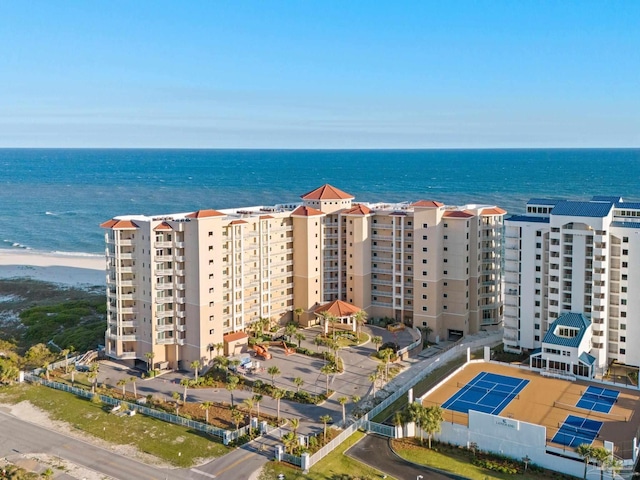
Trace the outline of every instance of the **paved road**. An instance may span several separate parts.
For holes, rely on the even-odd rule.
[[[179,480],[189,478],[186,472],[181,470],[170,470],[152,467],[131,459],[117,455],[104,448],[98,447],[74,438],[24,421],[12,416],[0,409],[0,456],[27,455],[31,453],[42,453],[63,458],[77,464],[117,479],[126,480],[150,480],[175,479]]]
[[[388,475],[400,480],[416,479],[420,476],[429,480],[451,480],[454,476],[450,477],[435,471],[409,463],[395,455],[388,444],[388,439],[380,436],[369,434],[363,439],[347,451],[345,454],[351,457],[375,468]]]
[[[90,469],[117,480],[204,480],[211,478],[226,480],[247,479],[254,472],[263,466],[274,454],[274,446],[280,443],[277,435],[263,437],[210,462],[188,469],[172,469],[150,466],[114,453],[109,450],[52,430],[36,425],[15,417],[0,408],[0,457],[8,457],[14,459],[20,455],[26,458],[31,454],[46,454],[65,459],[72,463]]]

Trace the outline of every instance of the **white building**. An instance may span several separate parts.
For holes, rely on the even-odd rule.
[[[532,199],[527,204],[526,214],[512,217],[505,221],[505,299],[504,338],[505,348],[512,351],[532,351],[543,347],[545,336],[557,319],[570,312],[583,314],[590,322],[591,343],[584,345],[578,355],[585,353],[595,358],[595,367],[602,369],[613,361],[636,366],[640,365],[640,350],[632,347],[640,341],[640,240],[640,203],[624,202],[621,198],[596,196],[589,201],[575,201]]]

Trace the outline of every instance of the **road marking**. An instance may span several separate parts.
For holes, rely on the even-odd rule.
[[[244,461],[248,458],[254,455],[254,453],[250,453],[227,467],[217,472],[216,471],[216,475],[220,475],[225,472],[235,467]],[[215,475],[212,477],[215,478]]]
[[[203,471],[193,468],[192,467],[191,471],[205,476],[211,478],[215,479],[216,477],[215,475],[207,473]]]

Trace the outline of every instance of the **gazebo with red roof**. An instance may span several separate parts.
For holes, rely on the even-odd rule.
[[[356,323],[353,317],[362,310],[361,309],[351,304],[338,299],[320,306],[315,309],[314,312],[318,317],[323,319],[323,327],[325,335],[328,334],[328,326],[329,322],[326,321],[326,316],[331,315],[336,318],[337,318],[340,324],[344,324],[351,325],[352,331],[356,332]]]

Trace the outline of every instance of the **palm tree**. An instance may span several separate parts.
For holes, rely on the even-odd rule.
[[[219,342],[219,343],[214,344],[214,349],[215,347],[217,356],[220,356],[220,352],[223,351],[224,347],[224,343],[223,342]]]
[[[64,349],[60,352],[63,357],[64,355],[65,361],[65,374],[68,373],[68,356],[71,350],[68,348],[66,349]]]
[[[366,321],[367,317],[367,313],[363,310],[359,310],[359,311],[355,313],[352,317],[356,324],[356,335],[359,343],[362,324],[363,326]]]
[[[300,390],[300,389],[304,384],[304,380],[300,377],[295,377],[293,381],[297,388],[297,394]]]
[[[257,418],[259,422],[260,404],[263,398],[263,395],[259,394],[256,394],[252,397],[256,405],[257,414]]]
[[[206,401],[201,403],[200,408],[205,411],[205,423],[209,424],[209,409],[213,406],[213,402],[209,401]]]
[[[126,379],[122,379],[117,382],[117,386],[122,387],[122,394],[123,400],[126,392],[125,391],[126,384],[128,380]]]
[[[306,338],[306,336],[301,332],[297,332],[294,334],[294,338],[297,340],[298,346],[299,349],[301,346],[301,341],[305,340]]]
[[[389,381],[388,374],[388,368],[391,357],[395,354],[391,348],[386,348],[378,353],[379,356],[384,360],[385,364],[385,382]]]
[[[196,383],[198,381],[198,377],[199,369],[200,369],[202,365],[200,361],[198,360],[194,360],[196,361],[191,362],[190,367],[194,370],[195,374],[195,379]]]
[[[236,407],[232,406],[231,409],[231,417],[234,422],[236,426],[236,431],[237,429],[238,431],[240,422],[244,419],[244,414]]]
[[[617,459],[613,455],[609,456],[605,462],[604,467],[611,472],[611,478],[613,479],[617,473],[621,470],[623,466],[622,462],[618,459]]]
[[[244,404],[247,408],[249,412],[249,420],[251,421],[252,416],[252,412],[255,407],[255,402],[253,398],[248,398],[243,401]]]
[[[441,431],[441,424],[443,420],[443,412],[441,406],[435,405],[430,407],[424,408],[424,412],[421,424],[421,428],[426,431],[428,435],[429,449],[431,449],[431,441],[434,434]]]
[[[601,473],[600,478],[603,479],[606,463],[609,458],[611,454],[609,451],[602,447],[595,447],[592,452],[591,457],[598,462]]]
[[[230,393],[231,399],[231,405],[233,408],[234,404],[234,400],[233,391],[236,389],[239,382],[239,378],[235,376],[231,375],[227,380],[225,387]]]
[[[92,393],[95,393],[97,386],[99,368],[99,364],[95,361],[91,366],[89,372],[87,376],[91,380],[92,386]]]
[[[172,391],[172,398],[174,399],[175,403],[176,415],[179,415],[179,403],[180,395],[179,393],[174,391],[173,393]]]
[[[297,436],[297,431],[300,425],[300,421],[299,418],[292,418],[288,420],[291,425],[291,429],[292,427],[293,434]]]
[[[317,352],[319,352],[319,348],[323,343],[323,341],[321,337],[320,336],[316,336],[318,337],[314,338],[313,342],[316,346],[317,348]]]
[[[327,364],[320,368],[321,373],[326,375],[326,394],[328,397],[329,393],[329,376],[332,372],[333,374],[333,369],[330,364]]]
[[[331,326],[332,333],[332,337],[335,341],[335,326],[338,322],[339,319],[334,315],[329,313],[325,316],[325,321]]]
[[[279,424],[280,418],[280,399],[284,397],[285,391],[281,389],[274,389],[271,394],[272,398],[274,398],[277,402],[277,420]]]
[[[371,373],[368,377],[368,379],[371,383],[372,381],[373,392],[373,396],[375,399],[376,393],[376,386],[378,378],[378,377],[377,373]]]
[[[284,444],[285,448],[285,450],[292,454],[297,444],[297,439],[296,435],[292,432],[289,432],[282,436],[282,440]]]
[[[184,378],[180,381],[180,385],[184,387],[183,402],[185,405],[187,402],[187,390],[189,386],[189,379],[185,378]]]
[[[152,369],[152,363],[154,356],[155,358],[155,353],[152,351],[145,353],[144,355],[147,360],[147,365],[148,371],[151,371]]]
[[[50,362],[46,361],[43,363],[43,367],[45,371],[45,376],[47,381],[51,380],[50,379],[49,369],[50,367]]]
[[[323,435],[323,439],[324,443],[326,443],[327,425],[329,423],[333,420],[331,416],[327,415],[324,415],[320,417],[320,421],[324,424]]]
[[[343,427],[346,426],[346,404],[348,403],[349,399],[349,398],[345,396],[338,397],[338,401],[342,407],[342,413]]]
[[[361,397],[357,395],[353,395],[355,396],[352,396],[352,402],[354,405],[358,403],[361,399]]]
[[[289,340],[295,334],[297,330],[297,328],[296,324],[292,323],[289,323],[285,328],[285,334]]]
[[[134,376],[133,376],[129,378],[129,380],[132,384],[133,388],[134,399],[137,399],[137,391],[136,384],[137,378]]]
[[[594,447],[589,444],[580,444],[576,449],[576,453],[583,458],[585,463],[584,468],[583,479],[586,480],[587,471],[588,465],[593,455]]]
[[[280,369],[277,366],[273,365],[274,366],[270,366],[267,370],[267,373],[271,376],[272,380],[272,386],[275,387],[275,377],[280,375],[281,373]]]
[[[304,309],[300,307],[299,307],[294,310],[294,313],[297,317],[297,322],[299,326],[300,324],[300,318],[303,313],[304,313]]]
[[[379,348],[379,347],[383,342],[383,340],[381,336],[373,336],[371,340],[372,342],[376,347],[376,352],[378,352]]]

